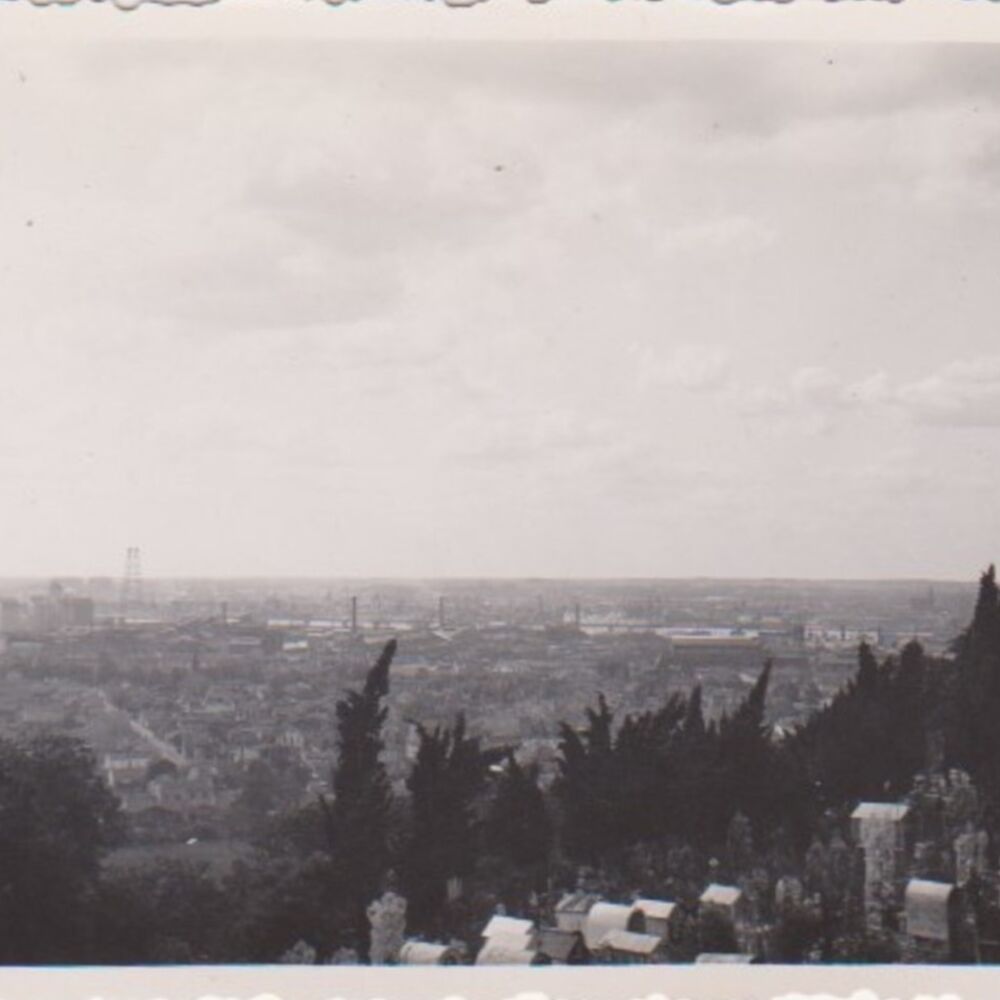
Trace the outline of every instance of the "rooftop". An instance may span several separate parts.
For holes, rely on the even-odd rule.
[[[441,964],[448,959],[453,956],[453,951],[448,945],[411,940],[404,943],[399,955],[399,963],[405,965],[434,965]]]
[[[634,903],[634,908],[642,912],[646,918],[657,920],[665,920],[669,919],[676,906],[674,902],[665,900],[637,899]]]
[[[627,930],[630,922],[636,911],[632,905],[603,902],[598,902],[592,906],[586,918],[583,929],[585,942],[588,948],[593,950],[602,944],[607,934],[613,930]]]
[[[955,890],[954,884],[920,879],[911,879],[906,886],[905,894],[906,900],[917,899],[935,900],[946,904]]]
[[[511,938],[488,939],[476,957],[476,965],[534,965],[538,957],[536,952],[528,948],[520,947]]]
[[[852,813],[852,819],[867,820],[901,821],[909,813],[909,806],[900,803],[861,802]]]
[[[735,905],[743,894],[738,887],[722,885],[713,883],[708,886],[700,897],[700,901],[704,904],[713,904],[727,906]]]
[[[532,920],[517,918],[501,915],[494,915],[482,932],[482,936],[487,939],[500,937],[509,938],[526,938],[532,934],[534,927]]]
[[[610,930],[601,941],[599,947],[636,954],[649,955],[655,952],[662,944],[661,938],[657,936],[623,930]]]
[[[600,896],[592,893],[582,892],[573,892],[562,897],[554,908],[557,913],[587,913],[597,903],[601,900]]]

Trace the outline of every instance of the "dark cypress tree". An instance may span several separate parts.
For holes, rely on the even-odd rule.
[[[702,688],[699,683],[692,690],[687,701],[686,710],[682,728],[684,742],[693,745],[697,745],[703,742],[707,731],[703,713],[702,696]]]
[[[467,735],[464,717],[459,715],[453,727],[438,727],[430,731],[418,724],[419,746],[415,762],[406,783],[411,794],[412,828],[404,864],[404,890],[409,902],[409,911],[415,927],[430,928],[441,914],[446,898],[448,880],[454,877],[465,878],[473,872],[478,854],[480,824],[477,812],[480,798],[486,786],[490,766],[503,758],[504,751],[483,751],[478,740]]]
[[[716,796],[714,785],[717,776],[713,758],[716,733],[707,726],[704,720],[701,685],[696,685],[687,699],[685,716],[674,749],[675,761],[669,780],[674,793],[670,796],[674,806],[673,821],[668,824],[668,830],[694,843],[705,843],[710,834],[710,803]]]
[[[956,715],[951,742],[954,748],[954,756],[973,773],[995,812],[1000,805],[1000,729],[995,722],[1000,716],[1000,590],[997,585],[995,568],[992,564],[981,576],[978,598],[971,623],[955,643],[959,709]]]
[[[991,564],[981,576],[978,596],[971,623],[959,639],[957,648],[960,653],[969,652],[974,654],[977,661],[995,659],[998,653],[996,645],[1000,628],[1000,589],[997,584],[995,566]]]
[[[390,817],[392,806],[391,786],[382,759],[384,725],[388,710],[384,703],[389,690],[389,669],[396,650],[396,640],[390,640],[368,674],[361,691],[349,691],[336,707],[338,726],[337,748],[338,754],[332,777],[333,803],[324,802],[335,892],[344,909],[343,924],[344,939],[353,943],[363,954],[367,953],[368,928],[366,907],[380,889],[390,863]]]
[[[672,694],[659,709],[626,716],[614,739],[613,754],[620,810],[620,835],[627,845],[635,844],[662,836],[675,824],[678,768],[681,762],[677,751],[682,724],[687,712],[687,701],[681,694]]]
[[[501,859],[509,867],[527,873],[535,888],[542,888],[552,842],[552,826],[543,794],[538,784],[538,766],[522,767],[510,753],[503,772],[497,783],[486,824],[486,843],[490,854]]]
[[[699,687],[688,698],[673,693],[658,710],[627,715],[616,733],[612,730],[613,717],[602,696],[596,709],[588,710],[586,727],[579,732],[562,724],[560,776],[554,790],[562,809],[562,842],[572,857],[593,863],[620,861],[626,848],[671,836],[723,848],[730,819],[738,809],[766,828],[774,823],[784,788],[771,771],[777,755],[765,717],[765,703],[772,668],[769,662],[741,705],[717,724],[705,725]]]
[[[891,721],[891,739],[890,750],[892,755],[890,781],[892,789],[902,795],[909,787],[914,774],[928,765],[928,738],[933,703],[929,698],[929,669],[923,649],[917,641],[911,641],[903,649],[889,679],[887,714]]]
[[[787,743],[784,751],[803,762],[820,808],[840,808],[860,799],[890,799],[886,784],[888,772],[885,744],[886,735],[884,713],[885,701],[880,692],[880,672],[870,648],[863,642],[858,651],[858,671],[845,688],[836,695],[830,704],[810,717]]]
[[[755,858],[753,832],[751,823],[744,813],[737,811],[731,820],[728,827],[726,841],[726,857],[731,877],[736,878],[746,875],[750,870]]]
[[[836,695],[830,704],[812,715],[785,744],[782,757],[803,767],[814,787],[816,807],[841,809],[859,800],[893,801],[909,791],[914,774],[928,766],[932,744],[942,742],[938,734],[948,734],[948,745],[955,746],[955,712],[954,668],[945,661],[930,660],[917,642],[910,642],[898,658],[889,657],[880,665],[866,643],[859,646],[859,670],[847,687]],[[952,759],[962,761],[961,753],[953,749]]]
[[[714,805],[715,836],[723,836],[732,816],[737,810],[741,811],[757,826],[769,825],[773,818],[771,814],[773,808],[770,766],[774,756],[769,727],[765,720],[766,697],[773,665],[768,661],[748,695],[732,715],[724,715],[719,724],[716,754],[718,777],[717,800]]]
[[[587,724],[580,732],[566,723],[560,723],[560,774],[553,788],[562,811],[563,846],[571,857],[590,863],[598,863],[605,851],[621,846],[620,827],[620,781],[613,749],[613,715],[602,693],[596,709],[587,708]]]
[[[878,685],[879,671],[878,663],[870,646],[866,641],[862,641],[859,646],[858,653],[858,669],[855,682],[856,686],[864,692],[869,693],[874,692]]]

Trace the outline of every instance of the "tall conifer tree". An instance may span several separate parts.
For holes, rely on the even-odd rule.
[[[958,727],[953,736],[957,759],[973,772],[994,809],[1000,807],[1000,729],[996,721],[1000,716],[1000,589],[997,584],[995,567],[991,565],[981,576],[978,597],[971,623],[956,642],[960,710],[955,721]]]
[[[511,753],[499,781],[487,820],[486,833],[487,844],[492,854],[502,857],[512,866],[528,870],[531,874],[540,875],[545,871],[551,846],[552,829],[543,794],[538,784],[538,766],[522,767]]]
[[[478,739],[468,736],[464,716],[459,715],[452,727],[439,727],[429,730],[418,724],[419,745],[415,762],[407,781],[412,807],[412,830],[405,861],[405,886],[414,921],[425,926],[439,915],[445,902],[448,879],[470,876],[475,866],[479,836],[477,801],[485,788],[490,766],[503,758],[504,751],[483,751]]]
[[[333,802],[324,805],[333,865],[335,887],[345,909],[345,930],[363,953],[367,950],[368,925],[365,908],[379,892],[390,862],[390,815],[392,803],[391,788],[382,757],[384,747],[383,730],[388,711],[384,703],[389,691],[389,669],[396,651],[396,640],[390,640],[368,673],[362,689],[348,692],[335,708],[338,723],[337,760],[332,776]]]

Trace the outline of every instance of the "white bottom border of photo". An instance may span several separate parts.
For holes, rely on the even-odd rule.
[[[0,1000],[306,1000],[806,1000],[993,1000],[1000,997],[1000,966],[842,965],[784,966],[719,966],[682,965],[557,967],[419,968],[348,966],[299,967],[279,966],[188,966],[9,968],[0,970]]]

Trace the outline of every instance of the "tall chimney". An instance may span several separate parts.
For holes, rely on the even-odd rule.
[[[445,610],[445,602],[443,594],[439,599],[438,615],[439,627],[443,629],[446,627]]]
[[[357,596],[351,596],[351,632],[354,633],[357,631]]]

